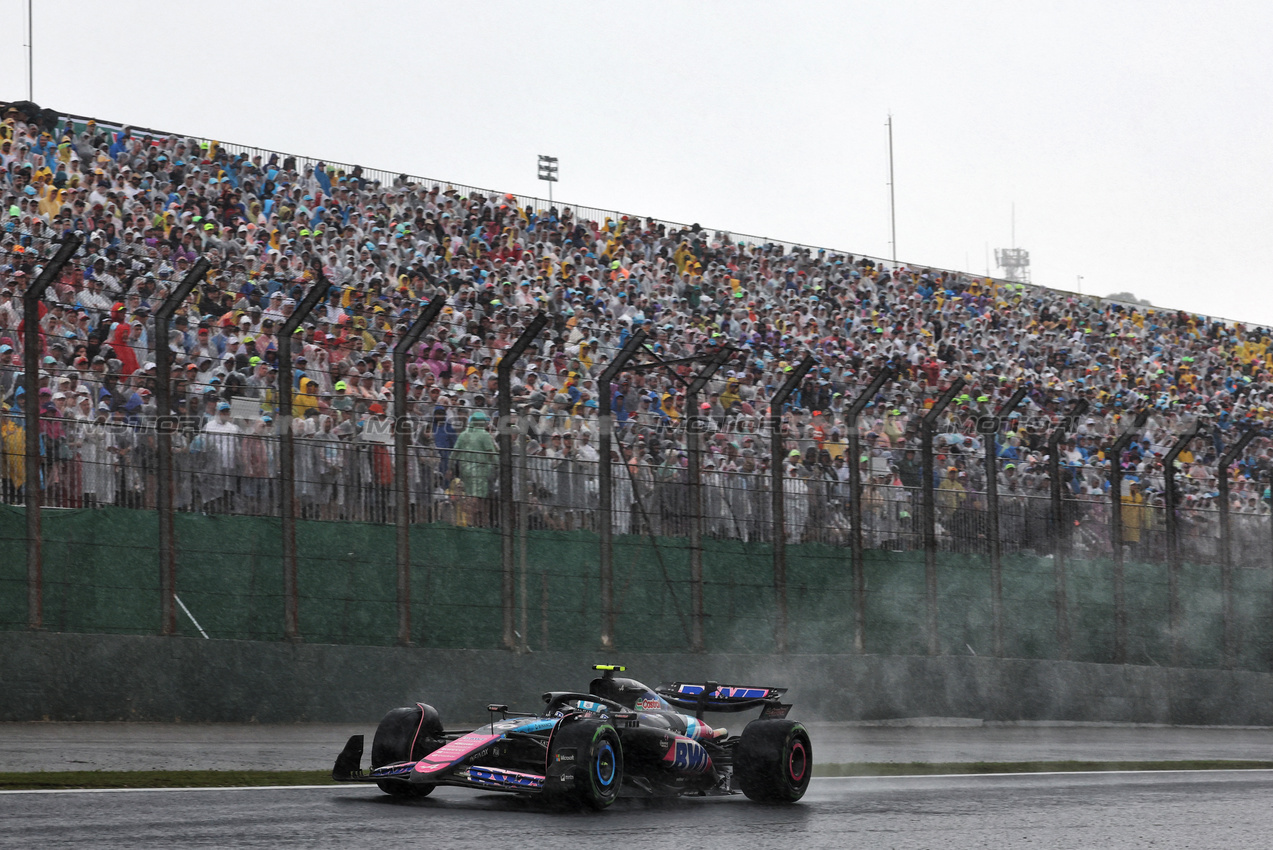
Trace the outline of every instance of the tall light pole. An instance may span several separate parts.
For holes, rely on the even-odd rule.
[[[896,228],[895,211],[894,168],[893,147],[892,118],[890,113],[887,121],[889,153],[889,177],[891,233],[892,258],[893,262],[897,262]]]
[[[34,102],[33,91],[33,0],[28,0],[28,41],[27,45],[28,51],[28,100]]]
[[[539,155],[538,160],[538,179],[548,182],[549,186],[549,193],[550,207],[553,203],[552,194],[552,184],[558,181],[557,173],[558,171],[558,158],[545,155]]]

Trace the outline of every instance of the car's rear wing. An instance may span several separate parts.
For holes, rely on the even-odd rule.
[[[699,716],[705,711],[726,712],[741,712],[756,708],[775,709],[782,706],[781,699],[787,688],[721,685],[715,682],[699,683],[676,682],[669,684],[661,684],[654,690],[675,708],[694,711]]]

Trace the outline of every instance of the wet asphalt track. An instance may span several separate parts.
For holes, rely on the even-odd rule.
[[[817,763],[864,762],[868,763],[1099,760],[1108,761],[1273,760],[1273,728],[1151,727],[1129,725],[969,724],[961,720],[931,720],[882,725],[807,722]],[[0,771],[122,770],[329,770],[349,735],[364,734],[369,741],[376,728],[375,720],[358,724],[0,723]]]
[[[1104,850],[1198,848],[1267,848],[1273,844],[1273,771],[1065,774],[958,777],[816,779],[802,804],[782,807],[758,806],[738,797],[648,803],[624,800],[605,813],[557,813],[515,797],[443,788],[426,800],[401,802],[364,787],[0,794],[0,847],[132,848],[137,847],[282,847],[609,848],[870,848],[880,850],[911,848],[1100,848]]]

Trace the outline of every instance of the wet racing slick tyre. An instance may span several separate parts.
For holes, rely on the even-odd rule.
[[[420,704],[412,707],[394,709],[388,712],[380,723],[374,736],[371,754],[371,767],[375,768],[390,764],[418,760],[437,749],[445,743],[443,728],[438,712],[431,706]],[[435,786],[426,784],[415,784],[402,780],[379,780],[376,784],[384,793],[397,797],[423,797],[432,792]]]
[[[767,803],[791,803],[800,800],[808,788],[812,770],[812,748],[808,734],[802,724],[787,720],[756,720],[746,726],[734,753],[735,775],[744,794],[751,800]]]
[[[581,805],[597,810],[605,809],[617,799],[623,780],[623,755],[617,730],[609,722],[595,719],[565,720],[559,725],[552,738],[548,758],[549,765],[574,764],[560,771],[562,775],[573,776],[573,782],[561,789],[546,789],[545,798],[552,803]]]

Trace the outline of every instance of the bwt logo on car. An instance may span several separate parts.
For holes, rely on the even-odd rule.
[[[734,699],[744,698],[749,699],[757,699],[766,697],[769,692],[765,689],[738,687],[720,686],[713,695],[719,698]]]
[[[678,737],[662,760],[668,762],[673,769],[689,773],[702,773],[711,767],[711,761],[705,749],[695,741],[685,738]]]

